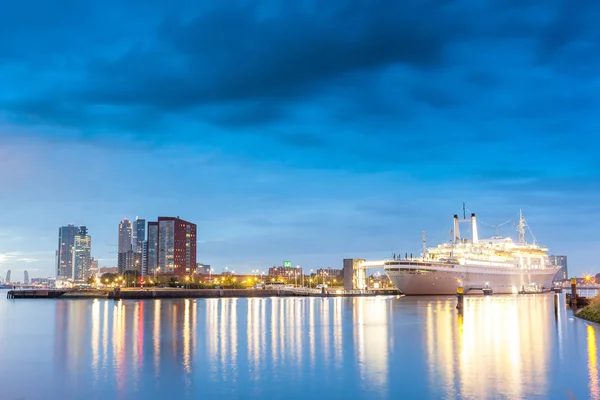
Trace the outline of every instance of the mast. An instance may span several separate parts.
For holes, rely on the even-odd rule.
[[[426,254],[426,232],[424,229],[422,232],[422,236],[423,254],[423,260],[425,260]]]
[[[519,221],[518,225],[519,239],[519,243],[525,243],[525,230],[526,224],[521,210],[520,209],[519,214]]]

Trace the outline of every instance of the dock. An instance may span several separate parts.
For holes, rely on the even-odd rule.
[[[86,290],[60,289],[36,290],[12,290],[7,293],[7,299],[66,299],[99,298],[121,300],[168,299],[185,298],[255,298],[278,297],[353,297],[392,296],[401,294],[397,289],[358,290],[340,290],[334,289],[328,290],[288,287],[290,288],[266,289],[193,289],[171,288],[120,288],[101,290],[90,289]]]

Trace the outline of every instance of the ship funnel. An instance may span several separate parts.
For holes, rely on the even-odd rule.
[[[460,241],[460,235],[459,224],[458,215],[455,214],[454,217],[454,236],[453,243],[461,242]]]
[[[477,223],[475,213],[473,213],[471,214],[472,232],[472,243],[478,243],[478,236]]]

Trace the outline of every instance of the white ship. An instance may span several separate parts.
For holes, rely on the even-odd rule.
[[[536,244],[530,244],[525,241],[525,231],[526,223],[520,211],[518,227],[519,237],[517,243],[509,237],[495,236],[489,239],[479,239],[476,216],[472,213],[470,219],[460,219],[454,214],[454,228],[451,232],[452,241],[428,249],[423,231],[423,253],[420,258],[413,258],[386,260],[384,268],[392,283],[402,292],[407,295],[430,295],[455,294],[459,285],[463,287],[465,293],[482,293],[484,289],[497,293],[537,292],[550,290],[553,277],[559,268],[550,264],[547,249]],[[459,222],[471,222],[472,239],[460,238]]]

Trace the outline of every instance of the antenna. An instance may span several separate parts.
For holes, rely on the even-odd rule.
[[[520,209],[519,214],[518,232],[519,234],[519,243],[524,243],[525,241],[525,230],[526,224],[521,210]]]
[[[423,256],[422,254],[423,260],[425,260],[426,252],[426,232],[424,229],[422,232],[423,254]]]

